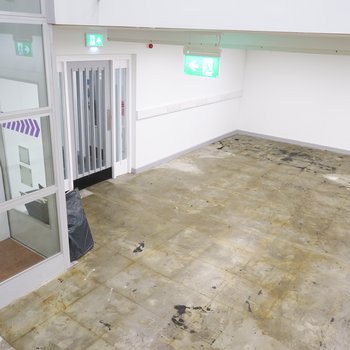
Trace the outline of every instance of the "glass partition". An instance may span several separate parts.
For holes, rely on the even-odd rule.
[[[59,252],[60,252],[60,245],[55,194],[50,196],[34,200],[26,203],[22,206],[18,206],[6,212],[0,212],[0,255],[2,256],[0,268],[0,283],[3,281]]]
[[[58,118],[50,102],[54,100],[54,87],[48,89],[53,73],[44,63],[52,61],[52,51],[48,39],[51,31],[42,7],[44,0],[0,0],[0,177],[0,308],[37,287],[55,274],[61,273],[69,264],[69,248],[65,215],[64,190],[59,161],[59,135],[51,118]]]
[[[119,68],[115,70],[115,90],[116,112],[116,133],[117,137],[116,146],[116,162],[127,159],[127,112],[128,114],[127,108],[128,104],[127,97],[127,68]]]
[[[0,23],[0,46],[1,50],[0,71],[0,115],[5,113],[48,106],[47,90],[45,72],[42,26],[31,24],[20,24]]]
[[[41,10],[40,0],[0,0],[0,11],[17,12],[30,13],[34,14],[38,14],[42,11]]]
[[[7,212],[9,232],[9,236],[42,256],[46,258],[58,253],[60,249],[57,220],[55,195],[36,199],[27,203],[23,206],[19,206]]]
[[[52,156],[50,137],[49,117],[32,117],[8,122],[0,122],[0,202],[16,198],[43,188],[53,185],[54,183]],[[1,187],[4,193],[1,194]]]
[[[65,181],[68,177],[68,160],[67,133],[67,128],[65,116],[65,109],[64,90],[65,92],[64,77],[63,72],[59,72],[58,75],[59,88],[57,92],[57,101],[59,101],[60,102],[58,106],[58,112],[60,116],[61,128],[61,133],[62,153],[63,163],[64,177]]]

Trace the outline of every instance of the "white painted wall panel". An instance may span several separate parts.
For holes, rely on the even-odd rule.
[[[136,136],[137,134],[137,158],[136,169],[146,166],[202,143],[233,131],[237,129],[237,118],[239,110],[240,99],[235,99],[215,104],[209,105],[163,116],[139,121],[137,124]]]
[[[246,131],[341,149],[350,150],[350,139],[349,135],[350,125],[350,56],[315,55],[311,54],[251,51],[247,55],[247,62],[241,116],[239,124],[239,129]]]
[[[151,50],[145,49],[146,45],[139,45],[137,60],[137,87],[138,91],[137,106],[138,110],[170,104],[179,103],[192,99],[199,99],[227,93],[241,89],[243,74],[242,68],[244,56],[241,51],[227,50],[223,50],[222,53],[219,78],[208,78],[185,75],[183,72],[183,46],[157,45]]]
[[[57,55],[75,57],[79,55],[84,55],[98,59],[98,55],[112,55],[133,54],[136,58],[136,86],[135,97],[136,113],[135,117],[147,114],[147,119],[136,120],[136,149],[133,167],[142,167],[154,162],[235,130],[238,116],[238,106],[242,89],[245,59],[245,51],[228,49],[222,52],[220,75],[218,79],[188,76],[183,73],[183,46],[167,45],[154,45],[154,49],[148,49],[146,44],[106,41],[105,46],[95,53],[84,46],[84,28],[74,28],[54,27],[54,43]],[[169,111],[153,118],[148,117],[156,114],[160,107]],[[182,107],[195,104],[199,102],[197,107],[182,110]],[[216,101],[210,104],[200,105],[205,101]],[[233,96],[229,100],[226,96]],[[180,131],[185,135],[179,135]]]
[[[77,0],[73,2],[69,0],[54,0],[56,24],[105,25],[110,26],[179,28],[204,29],[267,31],[313,33],[350,33],[350,24],[349,20],[350,4],[347,0],[260,0],[218,0],[214,2],[198,0],[179,0],[175,1],[153,0],[146,1],[140,0],[130,0],[126,1],[118,0]]]

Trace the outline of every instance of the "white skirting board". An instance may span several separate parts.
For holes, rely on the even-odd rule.
[[[237,134],[255,137],[273,141],[286,143],[314,149],[327,151],[345,155],[350,155],[350,150],[335,148],[327,146],[316,144],[301,141],[283,138],[262,134],[247,131],[241,130],[237,130],[233,133]]]
[[[190,148],[177,153],[170,156],[144,166],[137,168],[133,168],[131,172],[134,174],[140,173],[170,161],[188,153],[210,144],[224,139],[230,137],[237,135],[242,135],[260,138],[273,141],[286,143],[303,147],[306,147],[314,149],[328,151],[340,154],[346,155],[350,155],[350,150],[339,149],[325,146],[288,139],[281,138],[273,136],[255,133],[242,130],[236,130],[231,132],[197,145]]]

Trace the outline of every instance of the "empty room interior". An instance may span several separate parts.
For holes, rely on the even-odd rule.
[[[274,0],[263,3],[256,0],[183,1],[139,0],[0,0],[0,350],[121,349],[192,350],[350,350],[350,136],[350,39],[349,6],[345,0],[331,2]]]

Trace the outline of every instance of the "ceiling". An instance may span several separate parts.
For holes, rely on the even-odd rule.
[[[256,50],[270,50],[314,53],[322,53],[338,55],[346,55],[350,54],[350,35],[307,34],[256,32],[220,31],[167,29],[155,28],[123,28],[111,27],[103,29],[107,32],[108,40],[112,41],[127,42],[133,42],[174,45],[196,45],[211,46],[223,48],[234,48]]]

